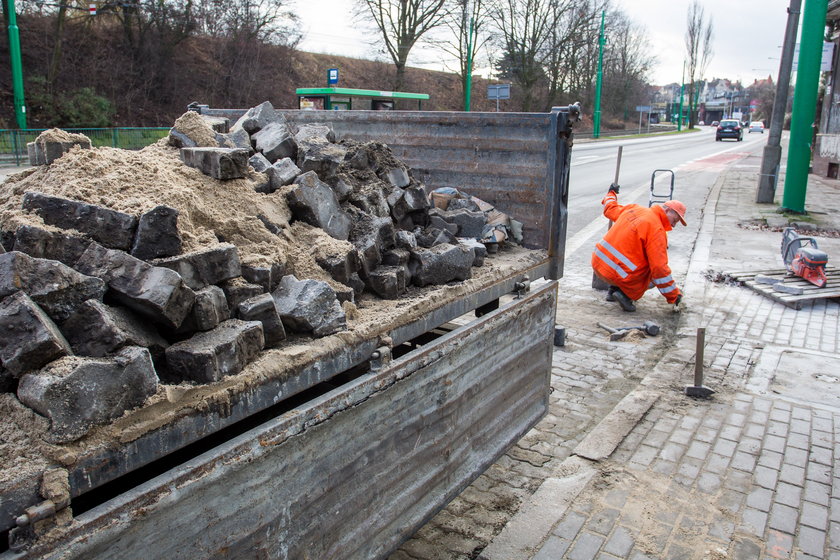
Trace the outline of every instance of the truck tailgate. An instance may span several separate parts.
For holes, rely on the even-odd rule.
[[[23,554],[3,553],[0,558],[170,559],[221,558],[384,558],[454,497],[531,428],[547,411],[557,284],[552,282],[391,362],[259,426],[76,517],[70,526],[39,542]]]

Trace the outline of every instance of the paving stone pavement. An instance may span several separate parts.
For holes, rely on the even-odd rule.
[[[593,323],[627,324],[627,316],[593,295],[587,247],[568,257],[557,311],[567,329],[567,345],[554,351],[549,414],[490,469],[390,557],[397,560],[450,559],[708,559],[823,558],[840,560],[840,472],[833,469],[840,452],[834,438],[840,439],[840,306],[836,300],[817,302],[795,311],[726,280],[722,272],[784,267],[779,254],[780,232],[748,227],[753,219],[777,223],[776,206],[753,203],[761,154],[743,153],[724,169],[708,192],[694,194],[688,209],[697,228],[686,238],[673,231],[672,267],[684,281],[689,311],[680,315],[667,313],[658,298],[646,294],[642,301],[649,315],[662,325],[663,336],[613,343]],[[655,391],[659,398],[639,421],[631,420],[626,436],[607,459],[593,462],[573,455],[580,441],[621,410],[622,399],[641,390]],[[840,183],[810,176],[806,206],[812,219],[825,229],[840,227]],[[717,391],[710,400],[688,399],[682,390],[694,377],[697,327],[706,328],[703,358],[704,383]],[[831,255],[840,255],[840,240],[820,237],[820,246]]]

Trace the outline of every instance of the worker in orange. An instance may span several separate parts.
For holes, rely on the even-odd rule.
[[[636,204],[620,205],[618,201],[619,185],[612,184],[602,202],[604,215],[614,223],[596,247],[591,260],[594,273],[609,285],[607,301],[617,301],[624,311],[631,312],[637,310],[634,301],[640,299],[647,289],[656,287],[669,304],[674,304],[674,310],[679,312],[682,295],[671,274],[667,252],[668,245],[667,234],[678,222],[685,225],[686,206],[681,202],[673,200],[648,208]]]

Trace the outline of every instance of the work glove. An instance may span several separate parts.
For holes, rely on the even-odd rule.
[[[682,312],[685,308],[684,304],[682,302],[683,298],[681,294],[679,295],[678,295],[673,305],[673,312],[678,313]]]
[[[611,183],[611,184],[608,190],[609,192],[613,192],[617,194],[619,193],[620,187],[619,185],[615,183]]]

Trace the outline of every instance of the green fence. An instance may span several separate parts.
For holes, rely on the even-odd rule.
[[[61,129],[71,133],[81,133],[88,137],[94,147],[107,146],[126,149],[140,149],[153,143],[167,135],[170,128],[154,128],[127,127],[123,128],[73,128]],[[0,129],[0,165],[12,165],[16,166],[28,164],[27,143],[32,142],[46,129]]]

